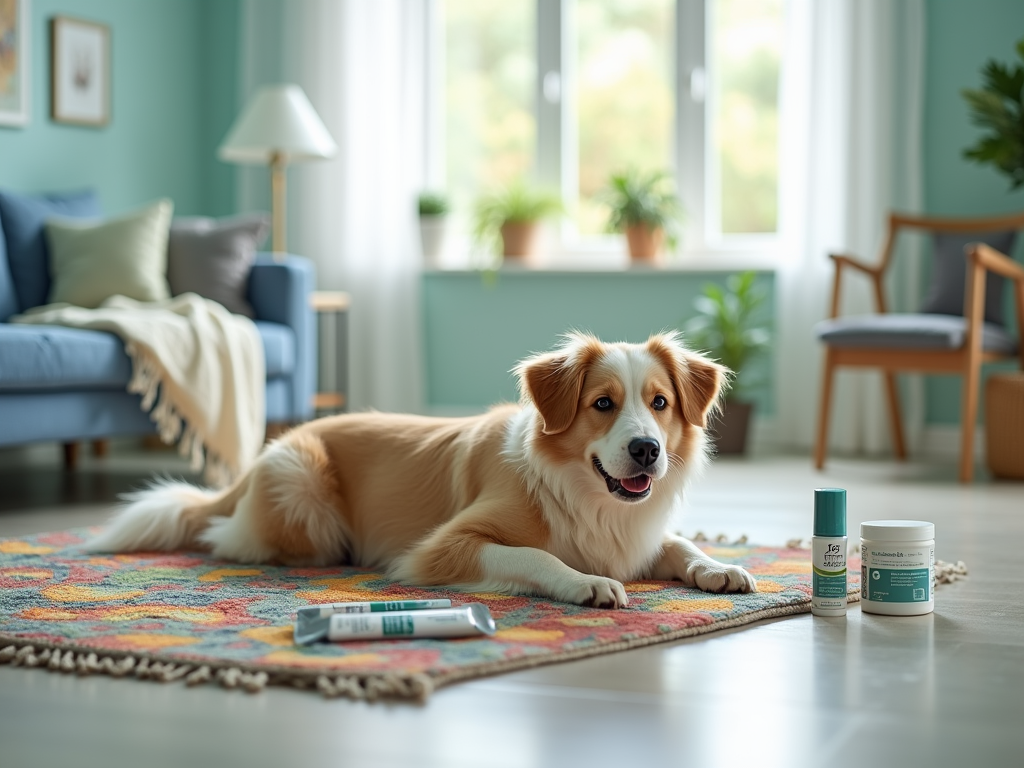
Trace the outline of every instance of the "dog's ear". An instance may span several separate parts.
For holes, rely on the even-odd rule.
[[[689,423],[702,429],[706,428],[708,414],[719,409],[719,399],[728,386],[731,373],[729,369],[701,355],[685,349],[675,334],[652,336],[647,343],[648,350],[665,365],[671,376],[683,418]]]
[[[572,335],[562,349],[525,360],[516,369],[522,391],[533,403],[543,419],[543,435],[559,434],[569,428],[575,418],[580,396],[587,371],[602,351],[600,342],[590,336]]]

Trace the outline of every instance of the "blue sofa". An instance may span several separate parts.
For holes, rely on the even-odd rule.
[[[21,305],[17,271],[10,268],[3,233],[0,229],[0,447],[42,441],[74,442],[123,435],[143,435],[156,432],[149,416],[140,409],[140,397],[126,392],[132,366],[119,337],[106,332],[58,327],[17,325],[7,322],[11,315],[29,308]],[[317,351],[315,316],[309,300],[315,281],[312,263],[294,255],[277,262],[270,254],[259,254],[250,276],[248,298],[256,314],[255,322],[264,343],[267,370],[266,405],[267,423],[296,423],[312,417]]]

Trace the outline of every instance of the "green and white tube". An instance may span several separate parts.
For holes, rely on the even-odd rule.
[[[305,606],[298,608],[297,616],[324,617],[339,613],[369,613],[403,611],[423,610],[451,608],[452,604],[450,599],[427,599],[421,600],[386,601],[354,602],[342,602]]]
[[[335,642],[372,639],[396,639],[416,637],[439,638],[493,635],[497,627],[487,607],[479,603],[471,603],[456,608],[410,611],[351,613],[338,613],[328,616],[299,615],[296,625],[294,636],[296,644],[304,645],[323,640]]]

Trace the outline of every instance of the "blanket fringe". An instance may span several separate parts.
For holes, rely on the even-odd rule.
[[[235,474],[223,459],[206,446],[204,436],[198,432],[172,404],[161,386],[161,374],[159,366],[135,344],[130,343],[125,346],[132,363],[133,373],[127,389],[129,393],[142,395],[141,409],[148,414],[155,425],[162,442],[169,445],[177,442],[179,455],[190,460],[190,470],[197,472],[203,470],[204,482],[213,487],[225,487],[231,483]]]
[[[316,689],[326,698],[347,698],[370,701],[387,698],[425,701],[434,690],[433,678],[423,673],[408,675],[386,672],[363,675],[316,676],[293,674],[285,672],[248,671],[238,667],[224,667],[214,670],[211,666],[159,661],[131,656],[115,657],[58,648],[37,648],[33,643],[7,645],[0,649],[0,665],[44,668],[54,672],[73,673],[78,675],[105,674],[116,678],[132,676],[139,680],[167,683],[179,681],[190,687],[212,682],[226,689],[240,689],[250,693],[260,692],[268,685],[288,686],[300,689]]]

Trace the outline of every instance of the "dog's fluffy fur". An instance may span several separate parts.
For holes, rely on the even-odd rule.
[[[628,604],[622,581],[647,578],[677,581],[712,592],[756,590],[755,581],[742,569],[714,561],[684,539],[665,532],[671,509],[688,476],[705,464],[705,420],[716,406],[727,369],[685,349],[675,334],[653,336],[644,344],[606,344],[591,336],[572,334],[557,350],[525,360],[516,369],[523,397],[520,406],[500,406],[479,417],[448,419],[369,413],[325,418],[300,426],[266,448],[248,474],[226,491],[216,492],[167,481],[132,496],[109,528],[89,544],[94,552],[201,547],[230,560],[324,566],[344,563],[385,570],[394,578],[410,585],[446,585],[478,590],[533,594],[573,603],[617,608]]]

